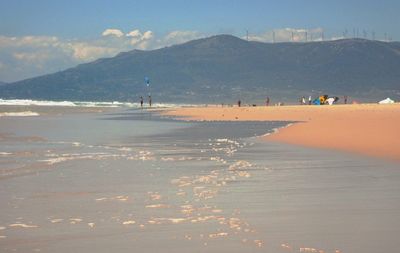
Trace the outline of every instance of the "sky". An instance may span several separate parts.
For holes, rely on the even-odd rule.
[[[0,81],[11,82],[58,71],[103,57],[111,57],[122,51],[127,51],[135,49],[151,50],[185,42],[194,39],[220,34],[231,34],[244,39],[248,31],[248,39],[266,42],[279,42],[288,41],[299,42],[327,40],[355,37],[382,40],[400,40],[400,31],[397,26],[400,22],[400,0],[392,0],[249,0],[145,0],[141,1],[109,0],[0,0]]]

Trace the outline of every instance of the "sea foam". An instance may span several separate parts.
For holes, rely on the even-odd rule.
[[[41,100],[19,99],[0,99],[0,105],[4,105],[27,106],[50,106],[73,107],[125,107],[140,108],[140,103],[127,102],[111,101],[113,102],[107,101],[57,101]],[[161,103],[155,103],[151,106],[154,108],[177,107],[181,107],[194,106],[189,104],[183,104]],[[147,107],[147,105],[144,106]]]
[[[4,112],[0,113],[0,117],[18,117],[35,116],[39,116],[40,114],[36,112],[29,111],[26,111],[22,112]]]

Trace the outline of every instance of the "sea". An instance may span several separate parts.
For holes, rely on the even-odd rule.
[[[293,122],[212,122],[190,121],[162,116],[159,112],[165,108],[190,105],[156,104],[151,108],[142,108],[136,103],[14,100],[0,100],[0,252],[178,252],[270,252],[361,253],[398,252],[400,229],[400,163],[329,150],[306,148],[261,140],[261,136],[275,132]]]

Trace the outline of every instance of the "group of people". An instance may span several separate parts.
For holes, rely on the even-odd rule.
[[[338,100],[339,102],[339,97],[328,97],[328,95],[323,95],[318,97],[313,100],[311,95],[308,97],[308,101],[307,103],[305,96],[301,97],[299,101],[300,105],[309,105],[316,104],[314,105],[327,104],[333,104],[337,103]],[[347,104],[348,97],[345,95],[343,98],[344,104]]]
[[[269,106],[270,100],[270,99],[268,96],[265,101],[265,106]],[[237,104],[239,108],[240,106],[241,108],[241,100],[238,100]],[[253,106],[255,106],[254,104]]]
[[[143,108],[144,100],[143,96],[140,96],[140,102],[141,108]],[[148,102],[150,108],[152,105],[152,99],[150,95],[148,97]]]
[[[336,103],[339,99],[339,97],[336,97],[328,98],[328,95],[325,95],[318,97],[313,100],[312,96],[308,96],[308,101],[305,96],[302,96],[299,101],[300,105],[309,105],[316,104],[318,103],[314,102],[318,100],[319,103],[317,104],[331,104]],[[265,104],[265,106],[269,106],[270,104],[270,98],[268,97],[266,97]],[[349,97],[345,96],[343,98],[343,103],[346,104],[347,104],[348,100],[348,98]],[[242,103],[241,99],[237,101],[237,106],[240,107],[241,107]],[[279,102],[279,103],[275,105],[283,105],[283,103]],[[329,100],[332,99],[332,101]],[[257,105],[252,105],[255,106]]]
[[[308,101],[307,102],[305,96],[301,97],[299,101],[300,103],[300,105],[307,105],[315,104],[313,101],[311,96],[308,97]],[[148,101],[149,107],[152,107],[152,100],[151,95],[148,95]],[[142,109],[144,105],[144,100],[143,96],[140,96],[140,105]],[[270,104],[270,98],[268,97],[266,97],[265,104],[265,106],[269,106]],[[237,103],[238,107],[241,107],[242,102],[239,99]],[[344,104],[347,104],[347,96],[344,96]],[[324,97],[326,101],[328,98],[327,94],[322,97]],[[339,98],[337,97],[335,97],[334,102],[337,102]],[[320,100],[322,96],[320,97],[314,100]],[[279,103],[278,105],[283,105],[283,103]],[[255,106],[257,105],[252,105]]]
[[[300,104],[302,105],[306,105],[307,103],[306,98],[303,96],[300,100]],[[308,98],[308,105],[311,105],[312,103],[312,98],[310,95]]]

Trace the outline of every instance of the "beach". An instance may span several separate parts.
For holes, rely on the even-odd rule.
[[[193,120],[217,120],[240,121],[291,121],[294,123],[285,128],[281,128],[275,133],[264,137],[265,140],[305,146],[309,147],[333,149],[400,161],[400,133],[398,130],[400,127],[400,104],[395,104],[384,105],[374,104],[356,104],[325,106],[304,105],[294,106],[281,106],[235,107],[206,107],[182,108],[175,110],[169,110],[165,114],[182,117]]]
[[[290,252],[359,253],[393,252],[397,248],[400,229],[400,174],[397,162],[352,153],[263,140],[281,130],[300,118],[283,121],[238,120],[239,114],[231,114],[231,121],[199,121],[177,120],[164,115],[164,109],[142,109],[133,107],[107,108],[20,106],[0,106],[0,203],[0,252],[15,252],[150,252],[261,252],[284,253]],[[248,117],[264,108],[205,108],[214,112],[219,110],[245,112]],[[195,112],[203,109],[190,107],[178,110]]]

